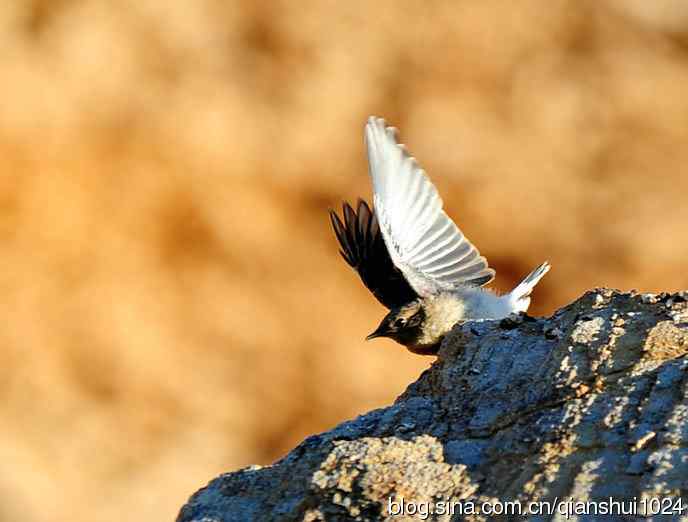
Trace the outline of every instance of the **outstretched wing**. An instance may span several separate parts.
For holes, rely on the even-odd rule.
[[[356,211],[347,203],[343,203],[343,222],[334,210],[330,210],[330,219],[341,248],[340,253],[347,263],[356,270],[365,285],[383,305],[390,309],[398,307],[410,302],[418,297],[416,293],[406,280],[403,275],[393,264],[382,237],[375,215],[365,201],[359,199]]]
[[[383,118],[369,117],[365,134],[369,163],[369,169],[374,191],[374,208],[381,232],[393,263],[402,273],[412,288],[422,297],[452,289],[460,285],[483,286],[494,278],[495,272],[442,209],[443,203],[434,186],[416,161],[396,139],[396,129],[387,126]]]

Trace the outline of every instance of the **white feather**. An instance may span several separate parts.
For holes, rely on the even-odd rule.
[[[387,126],[382,118],[370,117],[367,124],[365,136],[374,194],[374,207],[386,246],[393,261],[416,292],[423,297],[480,283],[485,284],[493,279],[495,272],[442,209],[443,203],[436,189],[414,158],[409,155],[404,146],[397,143],[395,128]]]

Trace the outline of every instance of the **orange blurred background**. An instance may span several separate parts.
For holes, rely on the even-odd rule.
[[[53,521],[172,520],[187,497],[217,474],[253,463],[269,464],[305,437],[367,410],[388,404],[431,363],[386,340],[363,342],[385,312],[339,257],[326,210],[370,192],[361,134],[369,114],[386,117],[437,184],[449,213],[498,271],[495,287],[504,291],[545,258],[554,266],[534,294],[533,314],[549,314],[595,285],[652,291],[687,289],[688,149],[688,5],[684,0],[419,2],[287,2],[15,0],[0,5],[2,57],[0,111],[0,280],[1,342],[0,520]]]

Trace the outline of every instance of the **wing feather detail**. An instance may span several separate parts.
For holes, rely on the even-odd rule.
[[[376,216],[365,201],[359,199],[356,210],[348,203],[343,203],[343,221],[334,210],[329,211],[331,223],[341,248],[340,253],[346,262],[356,270],[365,285],[383,305],[390,309],[402,306],[418,298],[418,294],[409,284],[400,270],[393,264],[381,233]]]
[[[366,127],[365,136],[374,195],[374,207],[381,234],[392,262],[419,296],[426,296],[453,289],[460,285],[483,286],[494,278],[495,273],[486,260],[443,210],[443,203],[436,189],[418,163],[396,139],[396,129],[387,126],[382,118],[370,117]]]

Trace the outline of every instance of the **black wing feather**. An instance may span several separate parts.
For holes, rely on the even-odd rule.
[[[405,279],[401,271],[394,265],[384,242],[375,214],[364,200],[359,198],[356,211],[347,201],[343,205],[343,222],[334,210],[330,210],[330,219],[336,236],[341,247],[340,253],[346,262],[357,271],[365,285],[383,305],[390,309],[399,307],[418,298],[417,294]]]

